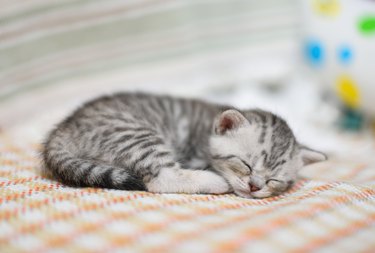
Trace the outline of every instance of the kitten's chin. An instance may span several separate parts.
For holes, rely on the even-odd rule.
[[[252,198],[254,197],[250,194],[251,193],[246,191],[240,190],[235,190],[234,193],[238,196],[245,198]]]
[[[235,194],[241,197],[248,198],[255,198],[257,199],[270,197],[274,195],[272,192],[266,190],[262,190],[255,192],[246,191],[242,190],[235,190]]]
[[[269,191],[265,190],[261,190],[259,191],[250,193],[250,195],[254,198],[265,198],[273,196],[273,193]]]

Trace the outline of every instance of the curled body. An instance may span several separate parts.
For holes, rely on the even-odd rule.
[[[309,163],[325,160],[325,156],[321,153],[307,148],[298,143],[286,122],[272,113],[260,110],[248,110],[242,111],[229,106],[213,104],[198,100],[140,93],[121,93],[109,96],[100,97],[83,105],[53,129],[46,139],[42,153],[45,170],[56,179],[68,185],[110,188],[126,190],[145,190],[158,193],[198,193],[217,194],[233,192],[240,196],[261,198],[282,193],[295,181],[298,170]]]

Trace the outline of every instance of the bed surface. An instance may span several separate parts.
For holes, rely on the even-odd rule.
[[[49,106],[40,111],[32,110],[33,106],[23,106],[27,112],[20,121],[18,113],[9,118],[8,125],[0,133],[0,252],[185,252],[375,252],[375,165],[372,155],[374,142],[366,136],[357,135],[336,137],[343,140],[338,145],[350,147],[354,155],[349,155],[344,152],[340,155],[331,157],[329,161],[305,168],[301,172],[301,180],[289,191],[281,196],[264,199],[246,199],[231,195],[205,195],[159,194],[102,189],[84,188],[72,188],[43,177],[40,171],[40,160],[38,156],[41,139],[57,120],[77,104],[69,95],[64,96],[62,91]],[[43,101],[43,91],[34,91],[39,95],[31,94],[22,98],[25,104],[31,98],[41,101],[33,107],[47,103]],[[235,93],[232,98],[237,101],[241,100]],[[8,102],[8,106],[15,106],[16,103]],[[11,128],[9,122],[15,122]],[[76,87],[75,92],[79,91],[80,87]],[[365,146],[367,151],[360,150]]]
[[[3,133],[0,138],[0,247],[2,252],[176,252],[308,252],[318,250],[322,252],[373,252],[375,245],[374,237],[375,229],[375,177],[373,168],[364,163],[347,167],[344,173],[337,173],[337,181],[301,180],[288,192],[281,196],[258,200],[254,199],[245,199],[232,195],[198,195],[158,194],[87,188],[71,188],[42,177],[38,172],[40,162],[37,157],[38,145],[31,143],[15,144],[8,135]],[[362,174],[366,174],[369,169],[373,173],[364,184],[347,182],[349,178],[355,180]],[[340,169],[333,163],[315,169],[317,176],[324,170]]]

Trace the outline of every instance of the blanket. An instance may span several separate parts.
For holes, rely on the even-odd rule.
[[[329,181],[302,179],[284,195],[263,199],[245,199],[231,194],[217,195],[156,194],[145,192],[137,192],[103,189],[67,187],[53,180],[46,178],[40,173],[39,144],[21,141],[5,132],[0,137],[0,252],[173,252],[373,252],[375,248],[375,171],[371,164],[346,164],[342,170],[337,162],[324,163],[309,169],[310,176],[315,174],[317,178],[324,171],[332,170],[337,172],[335,181]]]

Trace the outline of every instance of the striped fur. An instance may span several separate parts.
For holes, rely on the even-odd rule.
[[[259,110],[239,111],[227,106],[215,105],[201,101],[175,98],[137,93],[124,93],[102,97],[85,104],[57,126],[49,135],[44,145],[43,158],[47,171],[57,179],[68,185],[113,188],[127,190],[147,190],[152,192],[191,193],[223,193],[233,191],[237,194],[246,197],[265,197],[282,192],[295,180],[297,169],[303,165],[303,161],[315,162],[323,159],[318,153],[300,146],[285,121],[273,114]],[[305,156],[311,159],[302,159],[302,149]],[[260,191],[253,192],[255,185]]]

